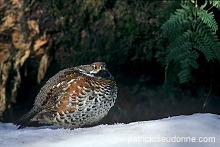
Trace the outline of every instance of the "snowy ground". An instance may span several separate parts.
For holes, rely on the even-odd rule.
[[[136,122],[128,124],[102,125],[97,126],[89,128],[80,128],[72,130],[66,129],[58,129],[54,127],[30,127],[23,129],[17,131],[16,126],[10,123],[0,123],[0,147],[67,147],[71,147],[75,146],[79,147],[84,146],[93,146],[97,147],[114,146],[121,147],[125,146],[136,147],[141,146],[158,147],[184,147],[188,146],[199,147],[220,147],[220,116],[212,114],[195,114],[188,116],[180,116],[151,121]]]

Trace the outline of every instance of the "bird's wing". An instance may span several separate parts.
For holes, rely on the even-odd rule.
[[[84,101],[88,98],[93,96],[93,88],[88,81],[88,80],[85,75],[83,75],[79,73],[70,73],[72,74],[67,73],[64,77],[60,77],[58,83],[50,87],[47,96],[47,100],[43,105],[44,108],[47,109],[47,112],[55,112],[62,113],[68,111],[68,112],[72,112],[78,109],[79,106],[83,105]]]

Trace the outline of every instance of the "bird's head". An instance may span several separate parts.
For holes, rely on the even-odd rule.
[[[103,62],[94,62],[94,63],[87,65],[81,65],[76,67],[76,68],[78,72],[91,77],[105,78],[108,79],[114,79],[112,75],[110,73],[106,68],[106,64]]]

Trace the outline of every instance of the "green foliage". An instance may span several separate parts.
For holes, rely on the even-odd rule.
[[[212,5],[218,8],[219,10],[220,8],[220,1],[218,0],[206,0],[206,4],[208,2]]]
[[[218,26],[214,17],[214,13],[207,10],[207,5],[213,5],[209,8],[215,7],[219,8],[219,2],[208,0],[202,5],[200,7],[197,3],[197,0],[192,0],[190,1],[186,0],[182,0],[181,5],[182,9],[176,9],[176,12],[170,16],[170,18],[163,24],[162,29],[169,39],[168,53],[167,62],[166,82],[170,80],[175,81],[177,75],[180,83],[184,83],[189,82],[192,78],[192,72],[198,68],[199,64],[198,59],[203,55],[208,63],[211,60],[216,60],[220,61],[220,44],[217,37],[216,32],[218,30]]]
[[[53,6],[50,11],[56,23],[57,30],[61,32],[63,36],[55,42],[56,46],[56,50],[60,50],[59,54],[55,56],[59,63],[66,67],[93,61],[102,60],[106,62],[111,62],[119,64],[123,64],[127,62],[132,62],[136,60],[140,60],[144,62],[150,61],[157,56],[158,60],[163,61],[162,57],[165,53],[163,50],[163,42],[159,41],[161,37],[160,32],[160,25],[157,19],[158,14],[161,10],[163,5],[163,1],[145,1],[131,0],[127,1],[117,0],[73,0],[75,1],[69,0],[64,1],[58,0],[52,0]]]

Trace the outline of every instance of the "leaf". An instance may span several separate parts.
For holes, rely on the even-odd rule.
[[[10,54],[9,52],[11,47],[11,44],[9,43],[1,43],[0,41],[0,65],[2,63],[9,58]]]
[[[33,20],[28,20],[27,22],[29,30],[31,31],[32,35],[30,36],[34,37],[35,35],[40,33],[39,25],[38,25],[37,21]]]
[[[204,3],[201,7],[200,5],[200,9],[204,9],[207,5],[207,3]]]
[[[41,39],[36,40],[34,44],[34,48],[33,46],[34,50],[35,51],[39,50],[41,46],[45,45],[48,41],[45,39],[39,38]]]
[[[20,31],[14,31],[12,34],[12,42],[15,48],[16,47],[18,49],[25,50],[30,48],[31,42],[26,42],[24,37],[26,36]]]
[[[46,54],[45,53],[42,57],[39,65],[37,79],[38,83],[40,83],[40,82],[44,77],[45,74],[47,70],[49,59],[48,55]]]
[[[206,0],[206,2],[208,2],[217,8],[220,9],[220,1],[218,0]]]
[[[180,83],[185,83],[189,81],[190,69],[186,68],[182,70],[181,70],[178,75],[179,77]]]
[[[15,24],[14,23],[16,19],[15,15],[13,13],[9,13],[9,14],[2,18],[3,23],[4,24],[0,25],[0,32],[2,32],[10,28],[14,27]]]
[[[213,12],[208,13],[207,10],[205,10],[201,8],[198,10],[198,17],[206,24],[212,29],[214,30],[212,31],[217,31],[218,30],[218,26],[216,21],[215,20]]]

